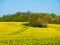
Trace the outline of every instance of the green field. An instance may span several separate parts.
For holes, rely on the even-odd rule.
[[[60,25],[54,24],[48,24],[48,28],[42,28],[36,27],[24,26],[23,24],[28,22],[0,22],[0,45],[60,45]]]

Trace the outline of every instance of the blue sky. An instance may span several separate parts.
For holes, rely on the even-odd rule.
[[[0,16],[4,15],[5,14],[14,14],[14,13],[19,11],[22,12],[30,11],[33,12],[43,12],[50,13],[54,13],[58,15],[60,15],[60,0],[0,0]]]

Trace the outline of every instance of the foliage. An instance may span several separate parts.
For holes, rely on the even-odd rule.
[[[45,23],[44,20],[39,18],[38,19],[34,18],[36,19],[32,19],[29,23],[30,26],[35,27],[47,27],[46,21]]]
[[[50,13],[33,13],[29,11],[27,12],[17,12],[14,14],[2,15],[4,16],[0,17],[0,22],[29,22],[31,20],[40,18],[44,20],[49,23],[56,23],[57,24],[58,23],[59,25],[59,21],[56,20],[59,20],[60,20],[60,16],[57,15],[53,13],[49,14]],[[59,19],[57,19],[57,18],[58,18]]]

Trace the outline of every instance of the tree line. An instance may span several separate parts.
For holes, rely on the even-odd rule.
[[[60,24],[60,16],[53,13],[49,14],[51,13],[34,13],[27,11],[29,12],[17,12],[14,14],[2,15],[4,16],[0,17],[0,22],[30,22],[28,21],[32,22],[30,21],[36,21],[36,20],[40,21],[44,20],[43,21],[47,23],[51,23]]]

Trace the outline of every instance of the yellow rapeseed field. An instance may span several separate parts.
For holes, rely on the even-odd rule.
[[[42,36],[46,37],[59,36],[60,34],[60,30],[59,32],[60,25],[54,24],[48,24],[48,28],[44,28],[34,27],[26,27],[27,29],[20,33],[18,33],[14,36],[18,35],[29,36],[37,36],[44,37]],[[3,35],[1,36],[6,35],[12,34],[13,36],[14,34],[11,33],[17,33],[15,32],[22,31],[24,29],[24,25],[21,24],[25,23],[27,22],[0,22],[0,35]]]
[[[57,24],[48,24],[48,28],[30,27],[30,26],[25,26],[23,24],[28,22],[0,22],[0,40],[2,40],[2,39],[7,39],[8,37],[11,38],[11,37],[14,38],[14,37],[17,38],[17,37],[19,38],[21,37],[24,38],[24,37],[29,37],[29,38],[31,37],[32,38],[34,39],[36,38],[37,39],[43,38],[44,39],[44,38],[54,38],[54,37],[60,37],[60,25],[57,25]],[[45,43],[44,41],[43,43]],[[7,38],[6,37],[7,37]]]

